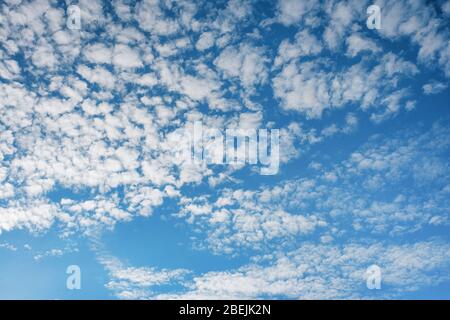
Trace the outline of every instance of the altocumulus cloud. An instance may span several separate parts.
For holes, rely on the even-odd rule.
[[[114,297],[127,299],[166,298],[336,298],[435,297],[439,286],[449,284],[449,248],[450,168],[448,162],[450,141],[449,122],[450,32],[448,25],[450,1],[375,1],[382,9],[381,30],[366,28],[368,1],[333,1],[283,0],[268,2],[238,0],[222,1],[123,1],[79,0],[80,29],[68,28],[66,3],[47,0],[4,0],[0,6],[0,232],[0,254],[31,256],[30,265],[74,258],[87,265],[100,267],[103,276],[91,280],[99,295],[106,290]],[[179,133],[191,129],[195,120],[210,128],[280,129],[280,170],[276,176],[261,177],[256,166],[205,165],[173,156],[187,146],[180,144]],[[375,263],[383,269],[383,289],[373,293],[365,287],[365,269]],[[165,251],[172,259],[160,258]]]

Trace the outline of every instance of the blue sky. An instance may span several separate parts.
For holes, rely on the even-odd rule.
[[[0,299],[232,299],[450,299],[450,165],[450,88],[450,1],[321,1],[299,0],[259,1],[126,1],[81,0],[77,2],[44,0],[29,1],[3,0],[0,4]],[[261,163],[240,165],[196,163],[174,154],[191,147],[179,133],[191,132],[194,121],[200,121],[205,128],[279,131],[279,170],[271,175],[260,175]],[[381,289],[370,290],[366,285],[366,268],[375,264],[381,269]],[[73,264],[81,269],[81,289],[66,288],[66,269]],[[367,9],[371,4],[380,7],[381,29],[367,28]]]

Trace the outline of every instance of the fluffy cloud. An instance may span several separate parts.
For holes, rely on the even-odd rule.
[[[433,81],[431,82],[426,84],[422,86],[423,91],[426,95],[437,94],[447,89],[447,85],[444,83]]]
[[[395,288],[400,287],[404,290],[409,291],[428,285],[431,279],[436,283],[447,281],[449,276],[439,274],[439,270],[443,270],[447,267],[449,259],[449,246],[443,243],[419,242],[414,244],[382,246],[374,245],[349,244],[344,246],[335,246],[304,244],[294,251],[279,255],[263,258],[259,264],[255,263],[244,266],[236,270],[220,272],[210,272],[197,277],[187,284],[188,289],[185,293],[160,295],[156,297],[162,299],[170,298],[185,299],[264,299],[271,298],[306,299],[333,299],[386,298],[397,297],[399,293]],[[360,290],[366,286],[366,268],[373,264],[379,265],[382,271],[382,287],[387,286],[380,295],[372,294],[369,290]]]
[[[401,100],[407,96],[405,89],[393,90],[397,85],[399,77],[413,76],[419,72],[417,68],[413,63],[404,60],[391,53],[383,55],[380,64],[370,68],[363,62],[358,63],[343,71],[335,72],[333,66],[328,66],[327,61],[322,60],[302,62],[293,61],[283,66],[282,70],[273,79],[274,94],[282,101],[281,108],[288,110],[294,110],[304,113],[311,118],[320,118],[326,109],[339,108],[350,103],[360,103],[363,109],[368,109],[379,103],[386,106],[385,111],[372,115],[373,120],[380,121],[398,112],[401,106]],[[331,68],[329,72],[325,71]]]
[[[421,107],[421,97],[414,90],[421,87],[425,95],[442,93],[448,88],[445,79],[450,73],[447,19],[449,2],[440,2],[442,12],[422,1],[377,1],[383,9],[382,30],[365,30],[366,1],[311,1],[283,0],[267,5],[267,12],[261,15],[254,1],[231,1],[220,7],[205,3],[144,0],[134,4],[117,0],[108,5],[99,0],[80,0],[82,30],[67,29],[65,7],[53,1],[4,1],[0,6],[0,222],[0,233],[23,229],[32,233],[55,232],[66,238],[77,233],[89,238],[98,230],[113,230],[117,224],[150,217],[170,202],[173,222],[186,224],[192,232],[193,247],[224,255],[242,255],[255,261],[231,270],[196,274],[190,281],[184,268],[171,270],[158,267],[130,267],[111,257],[99,259],[111,279],[107,286],[120,298],[159,297],[155,288],[178,281],[187,286],[183,297],[361,297],[360,293],[345,294],[341,289],[360,282],[360,270],[376,258],[387,268],[386,283],[398,288],[415,289],[408,277],[420,279],[416,286],[443,280],[432,273],[448,263],[447,244],[424,241],[401,246],[392,239],[448,225],[449,189],[447,156],[449,135],[446,125],[438,122],[431,129],[393,135],[384,132],[383,121]],[[191,147],[181,142],[180,132],[191,129],[194,120],[216,128],[280,128],[281,174],[272,180],[263,180],[242,168],[195,165],[175,155]],[[383,236],[382,245],[354,244],[354,235],[369,241]],[[353,148],[331,153],[329,141]],[[365,137],[366,129],[385,136]],[[61,252],[41,251],[40,256],[57,255]],[[381,127],[367,126],[368,118]],[[345,263],[354,263],[354,269],[346,270]],[[304,251],[317,250],[309,258]],[[345,276],[329,276],[337,270]],[[413,272],[404,271],[412,264]],[[224,285],[219,291],[217,281]]]
[[[107,289],[112,290],[117,297],[121,299],[147,299],[151,297],[153,287],[170,284],[170,283],[181,279],[189,272],[183,269],[167,270],[166,269],[158,270],[154,268],[144,267],[130,267],[124,266],[120,260],[112,256],[104,254],[98,257],[99,262],[102,264],[109,273],[111,280],[105,285]]]
[[[260,48],[256,48],[249,45],[243,44],[240,48],[226,47],[213,63],[228,77],[238,77],[242,83],[247,88],[251,88],[255,85],[264,83],[267,77],[266,65],[267,59],[264,55],[264,51]]]

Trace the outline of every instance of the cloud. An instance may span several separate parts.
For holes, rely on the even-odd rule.
[[[424,93],[427,95],[437,94],[447,89],[447,85],[444,83],[433,81],[423,85],[423,87],[422,88]]]
[[[114,65],[120,68],[135,68],[143,66],[139,55],[136,51],[129,47],[125,45],[116,45],[114,48],[113,54],[112,58]]]
[[[267,59],[264,55],[264,52],[262,48],[256,48],[246,44],[242,44],[240,48],[228,47],[224,49],[214,62],[218,69],[222,71],[225,76],[233,78],[234,77],[238,77],[245,88],[250,89],[255,85],[265,83],[267,76],[266,65]]]
[[[360,53],[360,52],[365,51],[377,52],[381,51],[380,47],[373,41],[369,39],[366,39],[357,34],[353,34],[349,37],[348,37],[346,41],[348,46],[347,49],[347,54],[352,57],[354,57]]]
[[[313,7],[314,1],[288,0],[279,0],[278,3],[278,9],[279,11],[278,16],[278,20],[285,25],[289,25],[294,24],[299,22],[306,13],[310,11]]]
[[[159,270],[155,268],[145,267],[129,267],[124,265],[118,258],[101,252],[98,258],[99,262],[104,266],[108,273],[110,280],[105,286],[108,289],[112,291],[117,298],[122,299],[148,299],[153,295],[152,290],[156,287],[169,284],[175,281],[181,280],[188,272],[188,270],[180,269],[169,270],[165,269]]]
[[[297,59],[301,57],[311,56],[315,56],[319,54],[322,50],[322,45],[319,39],[315,35],[311,33],[306,30],[302,30],[296,34],[295,38],[295,42],[292,43],[288,40],[283,40],[278,49],[278,55],[275,60],[274,63],[275,66],[279,66],[294,59]]]
[[[398,77],[411,77],[419,72],[414,64],[388,52],[381,58],[381,63],[369,68],[363,61],[339,72],[334,71],[334,67],[329,65],[326,60],[309,61],[301,62],[293,61],[284,65],[282,69],[272,80],[275,96],[281,100],[281,108],[300,112],[311,118],[320,118],[326,109],[340,108],[351,103],[360,103],[363,109],[367,110],[379,102],[387,108],[383,112],[372,115],[372,119],[376,121],[383,120],[397,113],[401,107],[401,102],[407,95],[407,89],[392,90],[397,86]],[[386,83],[394,85],[387,87]]]
[[[206,50],[210,48],[214,45],[214,36],[212,32],[206,32],[202,33],[196,44],[196,49],[201,51]]]
[[[110,64],[112,60],[112,52],[110,48],[101,43],[95,43],[97,44],[90,45],[87,47],[83,49],[83,53],[88,61],[92,63],[96,63],[103,64],[101,63]]]
[[[50,228],[56,219],[64,218],[64,214],[59,209],[56,205],[47,203],[40,201],[34,201],[25,206],[18,201],[11,201],[8,203],[8,207],[0,207],[0,213],[1,217],[0,222],[0,233],[10,231],[16,229],[26,229],[31,232],[40,232],[45,231]]]
[[[371,236],[384,235],[384,239],[407,234],[414,234],[420,230],[424,230],[435,224],[447,225],[446,211],[449,205],[447,200],[449,183],[448,176],[449,167],[444,163],[442,158],[449,146],[448,133],[444,123],[437,122],[427,133],[417,134],[403,132],[394,138],[374,139],[349,155],[348,159],[328,170],[319,166],[320,176],[316,178],[297,178],[274,185],[255,189],[243,188],[223,189],[219,192],[190,198],[181,198],[179,217],[194,225],[197,247],[212,250],[217,253],[242,254],[247,249],[262,251],[275,247],[279,249],[297,242],[299,237],[307,239],[313,235],[318,235],[342,241],[350,234],[360,234],[367,238]],[[419,195],[410,193],[410,187],[427,189]],[[389,191],[389,197],[383,194]],[[354,121],[350,115],[350,122]]]
[[[96,230],[109,230],[137,219],[153,219],[169,207],[173,224],[185,224],[192,236],[192,247],[214,254],[245,257],[249,262],[237,268],[198,273],[189,280],[183,268],[132,267],[110,256],[101,261],[112,281],[107,286],[120,298],[160,297],[161,288],[177,281],[186,286],[184,297],[362,297],[361,292],[342,291],[361,281],[359,272],[377,256],[386,256],[379,261],[388,266],[387,283],[399,287],[406,281],[408,290],[416,289],[406,276],[419,279],[417,287],[442,281],[437,271],[448,262],[447,245],[420,235],[439,235],[438,229],[449,225],[448,126],[444,120],[428,128],[428,122],[444,115],[433,113],[420,124],[408,121],[403,130],[391,125],[420,118],[424,109],[416,89],[421,87],[425,95],[446,91],[450,57],[449,32],[447,22],[449,2],[441,1],[437,7],[421,1],[378,1],[383,13],[381,30],[365,30],[367,1],[310,1],[282,0],[262,6],[252,1],[229,1],[222,6],[190,1],[119,1],[79,0],[83,30],[68,30],[66,7],[54,1],[39,0],[31,1],[3,1],[0,6],[0,184],[0,233],[22,230],[32,233],[55,233],[63,238],[78,234],[88,238]],[[280,174],[268,180],[254,175],[254,168],[194,165],[174,155],[191,147],[181,143],[180,132],[191,129],[194,120],[216,128],[280,128]],[[304,265],[314,270],[314,258],[322,263],[309,276]],[[296,248],[319,251],[309,258]],[[350,256],[357,256],[353,269],[347,270],[343,262],[354,263]],[[399,244],[411,235],[418,239],[415,243]],[[355,236],[368,242],[354,244]],[[405,266],[415,266],[409,275]],[[400,121],[387,123],[396,116]],[[369,244],[382,238],[379,245]],[[334,263],[327,269],[328,259]]]
[[[107,89],[111,89],[114,88],[114,78],[110,72],[106,69],[98,66],[92,69],[84,65],[80,65],[77,69],[78,74],[79,74],[85,79],[89,82],[97,84]]]
[[[417,290],[422,287],[429,285],[432,278],[435,284],[448,280],[448,276],[438,272],[445,269],[449,260],[449,248],[447,244],[436,242],[419,242],[414,244],[396,245],[365,245],[354,243],[342,246],[305,244],[301,245],[298,249],[282,254],[270,256],[258,263],[253,263],[234,270],[208,273],[194,277],[192,281],[187,283],[187,291],[176,294],[163,294],[156,297],[160,299],[270,299],[276,298],[289,299],[327,299],[394,298],[405,292]],[[375,263],[380,266],[382,271],[382,291],[378,294],[371,292],[366,287],[366,268]]]

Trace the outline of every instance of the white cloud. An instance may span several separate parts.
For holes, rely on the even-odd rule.
[[[396,245],[375,245],[349,244],[341,246],[326,245],[303,244],[296,250],[282,254],[272,255],[262,260],[260,264],[252,263],[235,270],[216,272],[210,272],[194,277],[193,281],[186,283],[187,291],[173,294],[162,294],[156,297],[160,299],[264,299],[273,298],[304,299],[355,299],[376,297],[393,298],[398,297],[402,292],[415,291],[422,287],[429,286],[432,278],[434,285],[448,280],[448,276],[443,274],[439,275],[439,270],[445,270],[449,262],[449,245],[437,242],[419,242],[414,244]],[[366,284],[366,268],[373,264],[380,265],[382,272],[382,292],[378,295],[364,289]]]
[[[167,270],[167,269],[158,270],[154,268],[144,267],[130,267],[124,266],[122,262],[118,259],[109,255],[103,253],[98,258],[99,262],[103,265],[108,272],[110,277],[110,281],[105,286],[107,289],[112,290],[117,297],[121,299],[149,299],[152,293],[151,289],[156,286],[165,285],[177,280],[179,280],[189,272],[184,269]]]
[[[167,17],[161,7],[164,7],[163,3],[158,1],[146,0],[139,3],[136,7],[137,16],[136,19],[143,30],[156,33],[158,35],[169,35],[173,34],[179,30],[179,26],[175,19]]]
[[[312,34],[306,30],[304,30],[297,33],[295,37],[295,42],[293,43],[287,40],[283,40],[280,45],[278,49],[278,55],[274,61],[275,66],[279,66],[286,63],[293,59],[297,59],[302,57],[311,56],[315,56],[320,53],[322,49],[322,45],[320,41]]]
[[[114,47],[113,56],[113,61],[114,65],[120,68],[135,68],[140,67],[142,66],[142,62],[139,55],[137,51],[125,45],[117,45]]]
[[[32,56],[32,60],[36,67],[41,68],[51,68],[51,69],[55,67],[57,63],[57,58],[54,53],[53,49],[48,43],[44,42],[43,41],[36,49]]]
[[[214,36],[212,32],[206,32],[202,33],[199,39],[196,44],[196,49],[202,51],[211,48],[214,44],[214,40],[215,42]]]
[[[24,205],[17,201],[10,201],[7,208],[3,207],[0,207],[0,233],[17,229],[26,229],[31,232],[38,232],[46,230],[54,223],[56,219],[61,218],[63,214],[56,205],[47,203],[42,201],[30,201],[29,205]]]
[[[423,85],[423,87],[422,88],[424,93],[427,95],[437,94],[443,91],[448,88],[447,84],[435,81],[433,81]]]
[[[146,0],[130,6],[126,1],[114,1],[114,9],[123,23],[114,23],[99,0],[81,0],[83,31],[66,30],[64,10],[51,1],[37,1],[1,3],[0,56],[0,233],[23,229],[32,232],[46,232],[56,225],[61,235],[84,234],[130,221],[137,216],[149,217],[170,197],[182,207],[177,216],[194,227],[193,246],[220,254],[238,254],[247,249],[274,254],[265,265],[253,263],[238,269],[200,274],[189,284],[185,297],[320,297],[345,297],[341,290],[358,278],[338,263],[328,270],[325,262],[317,266],[300,252],[282,253],[286,248],[313,237],[324,244],[301,247],[320,252],[311,256],[321,262],[351,256],[387,257],[380,262],[401,267],[402,274],[388,268],[387,283],[401,285],[396,279],[420,277],[419,284],[441,280],[426,273],[448,262],[447,246],[427,241],[403,246],[388,244],[395,237],[438,226],[448,226],[449,168],[442,154],[448,149],[448,132],[442,124],[423,134],[410,133],[385,140],[373,137],[344,161],[333,166],[316,162],[309,168],[283,172],[278,183],[241,185],[232,168],[220,169],[190,164],[173,156],[175,150],[184,150],[176,130],[188,128],[192,120],[202,120],[213,127],[275,127],[281,123],[281,163],[304,156],[306,163],[324,158],[309,153],[313,146],[365,125],[363,110],[375,122],[383,121],[415,106],[411,84],[421,68],[450,75],[450,47],[445,21],[449,2],[442,2],[442,18],[423,2],[380,2],[383,6],[382,29],[376,33],[363,32],[366,1],[331,1],[318,5],[312,1],[281,0],[274,14],[261,23],[251,1],[231,1],[200,19],[196,3]],[[112,281],[107,286],[122,298],[154,297],[152,288],[184,279],[185,271],[146,267],[132,267],[105,262]],[[385,236],[386,246],[336,245],[351,233],[371,237]],[[432,80],[422,87],[425,95],[446,91],[447,83]],[[69,190],[66,198],[54,201],[52,192],[61,188]],[[187,198],[184,188],[194,187],[197,193]],[[346,276],[329,279],[329,273],[337,270]],[[394,47],[398,44],[413,43],[404,52]],[[396,54],[385,51],[386,41],[391,42]],[[306,275],[305,264],[313,268],[313,276]],[[405,271],[407,265],[415,265],[414,273]],[[267,37],[280,29],[282,37]],[[417,55],[417,63],[403,59]],[[217,281],[224,283],[223,290],[217,290]],[[327,118],[334,110],[338,120]],[[334,65],[337,56],[344,63]],[[313,178],[306,177],[314,167]],[[323,117],[323,122],[309,120]]]
[[[326,60],[308,61],[302,63],[293,61],[284,65],[282,70],[272,79],[275,96],[281,99],[281,108],[288,110],[294,110],[304,113],[310,118],[320,118],[325,110],[333,108],[339,108],[351,103],[360,102],[363,109],[368,109],[374,106],[377,101],[387,108],[382,112],[372,115],[372,119],[379,121],[397,113],[401,106],[401,102],[407,95],[407,89],[393,90],[397,85],[399,76],[409,77],[418,73],[418,69],[414,64],[388,52],[381,59],[379,64],[371,68],[363,61],[339,72],[334,71],[335,67],[328,65]],[[387,82],[393,86],[386,86]]]
[[[267,78],[267,66],[266,68],[267,59],[262,48],[258,48],[245,44],[238,48],[234,47],[228,47],[224,49],[214,62],[218,69],[222,71],[226,78],[240,77],[239,78],[245,88],[252,89],[255,85],[264,83]]]
[[[352,57],[354,57],[363,51],[379,52],[381,49],[375,42],[369,39],[364,38],[357,34],[353,34],[349,37],[348,37],[346,41],[348,46],[347,49],[347,54]]]
[[[104,63],[108,64],[111,63],[112,59],[112,53],[110,48],[101,43],[97,43],[88,46],[83,49],[83,53],[88,61],[92,63]]]
[[[97,66],[93,69],[88,67],[84,65],[80,65],[77,69],[78,74],[80,74],[83,78],[92,83],[95,83],[107,89],[113,89],[115,83],[113,75],[106,69],[102,67]]]
[[[313,8],[314,1],[290,0],[279,0],[278,3],[278,11],[279,9],[278,19],[282,24],[289,25],[294,24],[300,22],[303,16]]]

